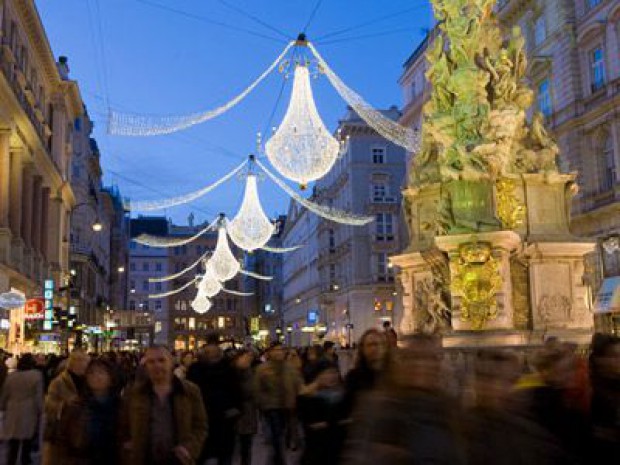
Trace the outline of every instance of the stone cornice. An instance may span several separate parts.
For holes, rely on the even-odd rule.
[[[14,4],[17,12],[21,19],[23,26],[32,48],[36,53],[37,58],[40,62],[44,70],[49,81],[53,83],[57,83],[61,80],[56,65],[53,53],[39,15],[33,0],[15,0]]]

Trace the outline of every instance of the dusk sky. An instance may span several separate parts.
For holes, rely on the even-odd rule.
[[[36,0],[54,55],[68,55],[72,78],[77,80],[90,115],[96,124],[95,135],[101,150],[105,184],[118,184],[123,195],[135,200],[163,198],[196,190],[224,175],[255,150],[256,133],[265,130],[276,107],[271,126],[279,124],[288,102],[292,85],[289,80],[276,108],[283,77],[276,71],[234,109],[215,119],[173,135],[132,138],[106,135],[108,108],[139,113],[180,115],[211,109],[228,101],[257,78],[280,53],[289,39],[297,36],[312,15],[318,1],[312,0]],[[421,40],[432,19],[428,0],[323,0],[314,15],[306,32],[327,61],[346,83],[375,107],[403,106],[401,91],[397,83],[404,62]],[[199,221],[210,219],[222,210],[233,217],[241,201],[244,185],[236,178],[192,204],[160,212],[183,224],[191,210]],[[330,86],[324,75],[312,82],[318,109],[327,127],[334,130],[347,105]],[[288,200],[269,180],[258,184],[265,211],[270,215],[287,212]]]

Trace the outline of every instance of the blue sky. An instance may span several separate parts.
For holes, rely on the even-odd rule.
[[[312,0],[35,0],[55,55],[68,55],[72,78],[78,81],[89,112],[96,125],[95,136],[101,149],[105,184],[118,184],[123,195],[136,200],[161,198],[193,191],[224,175],[255,150],[256,133],[264,130],[275,107],[272,126],[278,124],[286,108],[291,87],[289,81],[277,107],[276,103],[283,76],[275,72],[234,109],[214,120],[173,135],[139,138],[106,135],[107,108],[153,114],[185,114],[215,107],[227,101],[252,82],[279,54],[286,44],[286,36],[294,37],[303,29],[318,2]],[[398,82],[403,63],[423,37],[423,31],[432,23],[428,0],[322,0],[306,32],[327,61],[346,83],[377,108],[403,104]],[[234,216],[242,198],[243,184],[236,178],[195,203],[161,212],[182,223],[192,210],[200,221],[222,211]],[[323,76],[313,82],[318,109],[328,127],[334,129],[347,106]],[[271,215],[287,211],[288,199],[267,179],[258,186],[266,212]]]

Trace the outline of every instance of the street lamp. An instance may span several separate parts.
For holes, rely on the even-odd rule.
[[[124,273],[125,271],[125,267],[123,266],[119,266],[117,270],[119,274],[120,273]]]

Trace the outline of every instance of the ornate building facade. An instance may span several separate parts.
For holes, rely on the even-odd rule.
[[[57,288],[63,285],[69,274],[69,213],[76,202],[70,183],[73,121],[83,114],[83,105],[77,84],[64,71],[64,62],[56,63],[34,3],[27,0],[4,0],[0,5],[1,46],[0,75],[0,292],[13,288],[29,297],[41,296],[44,280],[53,279]],[[15,335],[24,333],[12,329],[9,344],[15,343]],[[19,324],[20,319],[16,313],[15,324]]]

